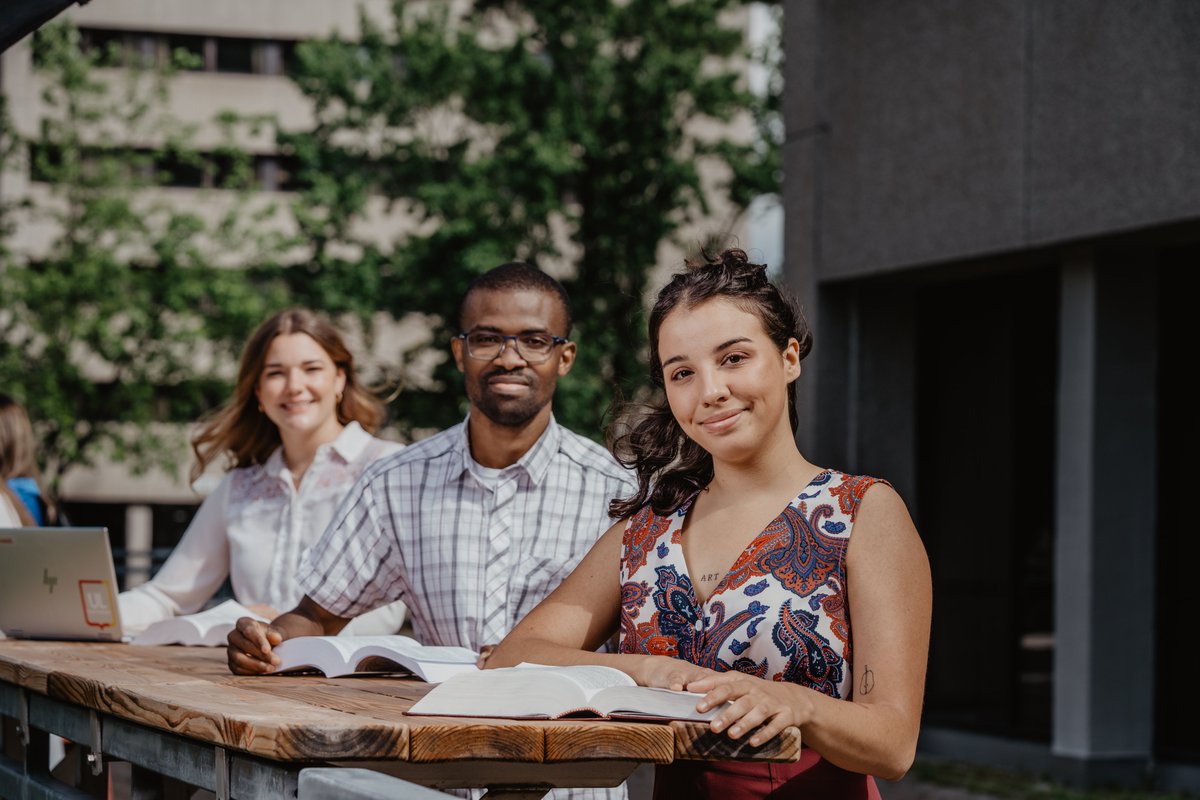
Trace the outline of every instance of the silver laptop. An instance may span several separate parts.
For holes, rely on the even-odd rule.
[[[117,601],[118,590],[106,528],[0,528],[0,631],[12,638],[121,641],[122,634]]]

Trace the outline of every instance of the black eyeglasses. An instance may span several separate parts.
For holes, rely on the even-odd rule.
[[[492,360],[500,356],[510,340],[521,359],[530,364],[538,364],[546,361],[556,346],[568,343],[568,338],[539,333],[515,335],[504,335],[496,333],[477,331],[457,334],[457,338],[465,342],[468,356],[481,360]]]

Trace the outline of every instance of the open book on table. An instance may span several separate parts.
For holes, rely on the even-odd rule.
[[[199,646],[226,646],[227,636],[234,628],[239,618],[247,616],[265,622],[270,622],[234,600],[228,600],[208,610],[189,615],[174,617],[153,623],[130,641],[134,645],[164,645],[175,644]]]
[[[288,639],[273,649],[282,661],[274,673],[315,669],[330,677],[364,673],[409,672],[426,681],[433,683],[444,681],[457,674],[479,672],[476,666],[477,654],[467,648],[422,645],[410,637],[398,635],[373,636],[308,636]]]
[[[558,718],[577,715],[619,719],[666,720],[671,719],[703,721],[714,718],[719,708],[702,713],[695,711],[702,694],[638,686],[628,675],[614,668],[593,665],[560,667],[523,664],[518,667],[486,670],[454,676],[432,690],[406,713],[421,715],[517,718]]]

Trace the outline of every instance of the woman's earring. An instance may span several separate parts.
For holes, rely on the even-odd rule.
[[[336,395],[336,403],[340,405],[342,401],[343,397],[343,392],[339,391]]]
[[[258,402],[257,409],[260,413],[264,413],[264,408],[262,404]]]

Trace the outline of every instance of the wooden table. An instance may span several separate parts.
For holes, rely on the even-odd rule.
[[[402,714],[430,688],[417,680],[389,677],[327,679],[317,676],[236,677],[226,670],[224,649],[2,640],[0,644],[0,714],[19,722],[24,755],[0,757],[0,795],[24,796],[15,787],[45,784],[44,767],[36,765],[46,732],[61,735],[91,750],[95,769],[107,758],[123,760],[178,780],[214,791],[218,798],[296,797],[299,770],[314,766],[361,766],[436,788],[488,787],[490,797],[512,794],[539,796],[551,787],[616,786],[640,763],[668,763],[679,759],[795,761],[800,755],[800,732],[793,728],[756,749],[710,733],[704,724],[678,722],[658,724],[580,720],[546,721],[411,717]],[[27,796],[74,797],[71,793],[41,795],[39,790]]]

